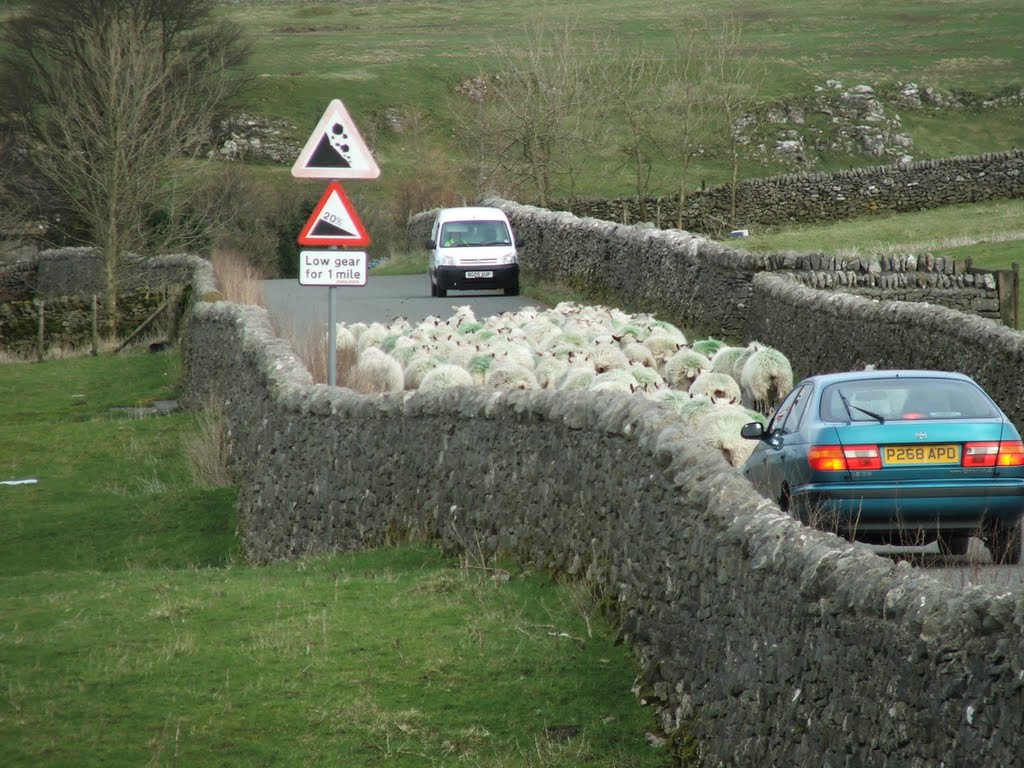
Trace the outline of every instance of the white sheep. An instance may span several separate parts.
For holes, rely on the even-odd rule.
[[[688,390],[700,373],[710,370],[711,362],[706,356],[690,348],[682,348],[666,361],[664,368],[664,378],[670,387],[682,390]]]
[[[512,360],[497,361],[487,373],[485,384],[491,388],[506,390],[516,390],[539,389],[540,387],[532,371]]]
[[[686,392],[666,387],[650,393],[649,396],[652,401],[663,403],[673,408],[677,413],[681,413],[681,408],[692,402],[693,398]],[[710,398],[708,402],[710,406]]]
[[[569,369],[570,365],[567,361],[556,357],[552,355],[543,355],[539,360],[534,370],[534,374],[540,387],[544,389],[549,389],[556,388],[558,383]]]
[[[709,338],[697,341],[690,345],[692,349],[704,355],[710,359],[717,352],[726,345],[724,341],[718,340],[711,337],[707,337]]]
[[[716,406],[697,422],[696,432],[719,450],[728,463],[735,467],[741,466],[751,454],[756,444],[755,441],[743,438],[740,433],[742,426],[752,420],[746,410],[737,406]]]
[[[361,353],[368,348],[379,346],[389,334],[388,327],[379,322],[375,322],[364,328],[357,338],[357,349]]]
[[[597,374],[593,380],[587,388],[589,392],[610,391],[617,391],[633,394],[638,388],[636,380],[630,370],[614,369]]]
[[[570,391],[587,389],[597,376],[597,373],[592,363],[588,361],[584,361],[571,364],[562,379],[557,384],[557,389]]]
[[[474,384],[471,374],[463,368],[453,364],[443,363],[427,372],[421,381],[418,389],[422,391],[434,391],[463,386],[470,386]]]
[[[385,352],[376,347],[371,346],[361,351],[356,364],[352,372],[350,381],[353,389],[365,393],[392,392],[401,391],[404,387],[404,372],[400,363]]]
[[[475,383],[483,384],[495,362],[494,356],[489,353],[479,353],[469,358],[467,362],[456,363],[467,370],[471,375]]]
[[[586,351],[587,358],[593,363],[595,369],[598,374],[614,370],[628,370],[630,367],[630,361],[618,346],[601,345],[596,347],[592,347]]]
[[[686,336],[655,331],[641,342],[654,356],[659,366],[663,366],[677,351],[686,345]]]
[[[653,369],[658,367],[657,361],[654,355],[647,347],[632,339],[632,337],[626,337],[630,341],[624,341],[621,346],[621,350],[630,363],[637,363]]]
[[[682,419],[687,422],[695,423],[712,411],[715,408],[715,404],[709,396],[704,394],[699,394],[691,397],[685,402],[677,402],[676,409]]]
[[[730,376],[709,371],[705,371],[698,375],[688,390],[690,394],[695,396],[701,394],[707,395],[715,404],[732,404],[739,403],[741,399],[741,393],[740,388],[736,381]]]
[[[793,374],[790,362],[781,352],[774,348],[766,346],[755,351],[747,358],[740,375],[740,385],[742,396],[742,401],[745,406],[765,415],[769,414],[793,388]]]
[[[721,373],[732,376],[737,359],[744,355],[747,351],[745,347],[736,347],[725,345],[717,350],[710,359],[711,364],[710,371],[716,373]]]
[[[744,348],[743,353],[736,357],[733,364],[733,369],[730,374],[738,383],[741,377],[743,368],[750,356],[754,354],[757,350],[763,349],[765,345],[760,342],[755,341],[750,343]]]
[[[357,343],[356,336],[349,327],[339,323],[335,328],[335,349],[340,352],[357,351]]]
[[[629,369],[636,383],[636,390],[648,393],[652,393],[666,388],[666,383],[663,377],[653,368],[638,364],[635,364]]]
[[[410,390],[417,389],[421,387],[424,377],[432,370],[438,367],[442,364],[441,360],[433,355],[421,352],[406,364],[404,370],[404,388]]]

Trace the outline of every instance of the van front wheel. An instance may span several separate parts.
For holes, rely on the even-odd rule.
[[[519,281],[517,277],[516,279],[504,288],[504,296],[519,296],[520,291]]]

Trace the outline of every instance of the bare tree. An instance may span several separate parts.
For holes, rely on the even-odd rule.
[[[528,191],[542,206],[548,203],[559,181],[563,182],[573,195],[584,160],[582,153],[602,126],[593,118],[597,95],[591,85],[592,52],[579,43],[572,22],[553,30],[542,20],[524,30],[524,42],[516,45],[497,45],[498,69],[493,76],[485,78],[486,87],[473,105],[460,108],[457,129],[466,144],[472,147],[483,164],[493,158],[498,175],[503,174],[511,187]]]
[[[103,257],[110,334],[115,334],[119,266],[125,252],[147,248],[154,236],[153,217],[182,186],[177,177],[183,158],[194,157],[204,148],[211,126],[241,82],[230,78],[229,70],[245,61],[249,51],[237,26],[213,22],[211,0],[56,0],[43,6],[34,6],[5,25],[2,38],[8,47],[0,74],[0,90],[15,140],[26,151],[30,173],[44,179],[63,207],[82,224],[86,241],[98,246]]]
[[[720,141],[730,165],[730,226],[737,226],[737,192],[740,161],[744,153],[743,133],[739,124],[742,117],[751,110],[758,97],[766,76],[764,64],[759,52],[744,43],[742,23],[737,19],[728,17],[721,25],[714,36],[710,62],[716,92],[712,102],[725,124],[724,129],[719,132]]]
[[[640,50],[613,61],[605,68],[600,89],[604,97],[597,110],[601,118],[606,123],[618,123],[625,128],[619,148],[630,171],[638,201],[639,213],[642,220],[648,219],[647,202],[651,174],[655,160],[663,153],[662,145],[664,106],[661,96],[669,68],[663,56]]]
[[[673,31],[673,52],[661,92],[665,112],[669,118],[665,139],[668,153],[673,157],[676,167],[677,212],[676,227],[683,228],[686,191],[690,184],[690,172],[693,161],[707,149],[712,137],[712,100],[716,90],[713,70],[711,66],[713,39],[708,33],[706,21],[695,23],[680,23]]]

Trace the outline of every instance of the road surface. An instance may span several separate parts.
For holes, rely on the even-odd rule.
[[[338,323],[375,322],[388,323],[401,315],[414,324],[431,315],[446,318],[451,315],[453,306],[470,305],[479,319],[540,304],[524,297],[505,297],[501,291],[450,291],[446,298],[431,298],[429,279],[426,274],[407,276],[370,276],[365,287],[335,287],[336,318]],[[310,329],[327,328],[329,289],[324,287],[300,286],[297,280],[268,280],[263,283],[267,308],[275,316],[291,323],[296,335],[302,336]]]

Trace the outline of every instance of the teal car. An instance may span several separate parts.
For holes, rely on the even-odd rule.
[[[800,382],[782,402],[766,426],[756,421],[742,427],[742,437],[760,441],[740,470],[758,491],[803,522],[855,540],[873,543],[922,546],[937,541],[942,553],[965,554],[970,536],[983,538],[996,563],[1018,563],[1021,549],[1021,519],[1024,514],[1024,445],[1019,432],[989,395],[970,377],[957,373],[923,370],[870,370],[812,376]]]

